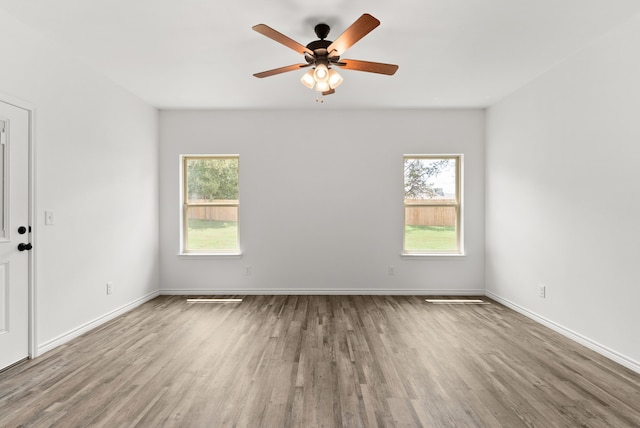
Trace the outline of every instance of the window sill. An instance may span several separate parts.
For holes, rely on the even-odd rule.
[[[446,261],[444,260],[461,261],[467,257],[464,253],[460,254],[408,254],[404,253],[400,255],[401,259],[406,260],[431,260]]]
[[[242,259],[242,253],[180,253],[176,255],[180,259],[190,260],[205,259]]]

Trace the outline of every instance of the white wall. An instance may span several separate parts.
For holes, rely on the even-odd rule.
[[[640,17],[637,17],[598,40],[489,110],[487,120],[486,285],[488,293],[640,372],[640,342],[638,338],[640,290],[640,185],[640,57],[637,50],[640,37]],[[547,298],[538,298],[538,283],[547,284]]]
[[[161,292],[166,293],[468,293],[482,294],[484,289],[484,111],[448,111],[390,110],[334,111],[318,106],[304,111],[162,111],[160,115],[161,163]],[[466,257],[420,260],[401,260],[403,212],[403,154],[462,153],[465,157],[465,225]],[[240,228],[243,257],[239,259],[187,259],[179,257],[179,154],[215,154],[234,153],[240,154]],[[396,276],[388,276],[388,265],[396,266]],[[252,276],[244,275],[244,266],[252,266]]]
[[[158,292],[158,176],[157,111],[83,65],[72,56],[0,10],[0,59],[0,92],[25,101],[35,107],[35,185],[36,189],[34,229],[35,254],[37,342],[39,351],[47,350],[131,304]],[[55,211],[55,226],[44,226],[44,209]],[[106,296],[106,281],[113,281],[115,294]]]

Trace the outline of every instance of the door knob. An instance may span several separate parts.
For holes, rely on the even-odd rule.
[[[32,244],[30,243],[21,243],[18,245],[18,249],[19,251],[23,251],[27,250],[27,251],[32,249]]]
[[[24,226],[20,226],[18,229],[18,233],[21,234],[21,235],[26,233],[27,232],[27,228]]]

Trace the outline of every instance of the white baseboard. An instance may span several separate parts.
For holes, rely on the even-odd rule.
[[[484,296],[486,291],[477,289],[460,289],[456,290],[446,289],[347,289],[343,288],[335,289],[294,289],[290,288],[282,289],[276,289],[270,288],[268,289],[160,289],[160,295],[407,295],[434,296],[438,295],[455,296]]]
[[[633,371],[640,374],[640,363],[590,339],[550,320],[535,313],[523,307],[497,295],[489,291],[485,291],[485,295],[490,298],[531,319],[580,344]]]
[[[80,326],[47,342],[42,344],[37,347],[37,353],[32,357],[36,357],[61,345],[97,327],[111,320],[156,297],[161,293],[155,291],[146,295],[116,309],[102,316]]]

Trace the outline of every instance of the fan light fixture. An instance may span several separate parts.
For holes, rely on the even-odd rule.
[[[364,13],[334,41],[326,40],[330,30],[329,24],[320,23],[313,28],[318,40],[312,41],[305,46],[264,24],[259,24],[252,27],[253,30],[291,49],[304,56],[305,62],[290,65],[253,74],[255,77],[262,78],[296,70],[306,67],[311,67],[301,78],[301,83],[306,87],[327,95],[335,93],[335,89],[343,82],[343,78],[334,68],[340,68],[387,75],[394,75],[399,65],[341,58],[345,51],[379,25],[380,21],[369,14]]]
[[[310,89],[314,89],[319,92],[325,92],[338,87],[343,82],[343,78],[338,72],[331,68],[328,68],[326,64],[321,63],[314,68],[306,72],[301,79],[301,83],[306,87]]]

